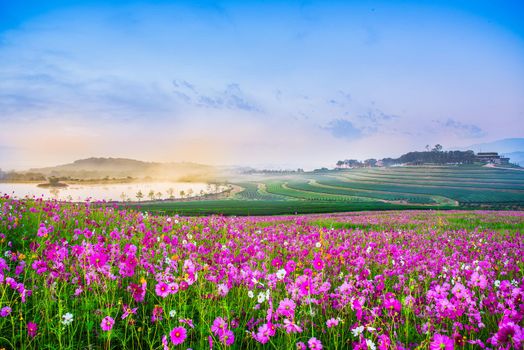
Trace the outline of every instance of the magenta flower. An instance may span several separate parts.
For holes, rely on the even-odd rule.
[[[179,322],[185,324],[186,324],[191,328],[195,328],[194,324],[192,319],[179,319]]]
[[[121,315],[121,319],[125,319],[126,318],[130,315],[132,314],[136,314],[138,308],[135,308],[131,309],[128,305],[124,304],[123,306],[123,310],[124,312],[122,316]]]
[[[151,318],[151,322],[156,323],[154,322],[161,321],[163,318],[163,308],[158,305],[155,305],[153,309],[153,310]]]
[[[162,282],[160,282],[156,285],[155,290],[156,294],[161,297],[163,298],[167,297],[170,293],[170,291],[169,287],[166,283]]]
[[[316,270],[321,271],[324,267],[324,261],[320,258],[317,256],[316,256],[313,261],[313,266]]]
[[[326,321],[326,325],[329,329],[330,328],[337,326],[339,323],[338,319],[332,318]]]
[[[169,350],[169,346],[167,338],[164,334],[162,337],[161,343],[162,341],[163,350]]]
[[[297,350],[307,350],[307,346],[302,342],[297,342],[296,345]]]
[[[227,330],[220,335],[219,336],[220,342],[226,345],[227,346],[231,346],[234,342],[235,339],[234,334],[231,330]]]
[[[276,314],[282,316],[290,318],[293,318],[295,313],[295,309],[296,305],[294,301],[288,298],[281,300],[278,307],[276,311]]]
[[[12,311],[11,307],[7,306],[3,307],[0,311],[0,317],[6,317],[10,315]]]
[[[179,285],[175,282],[171,283],[168,286],[170,294],[175,294],[177,293],[179,289]]]
[[[381,350],[386,350],[390,349],[391,342],[389,338],[386,334],[381,334],[378,338],[378,349]]]
[[[220,336],[223,334],[224,334],[228,327],[228,325],[225,319],[221,317],[217,317],[213,322],[212,327],[211,325],[211,330],[215,335]]]
[[[321,341],[317,339],[314,337],[313,337],[308,341],[308,345],[311,350],[320,350],[323,348],[322,345]]]
[[[94,253],[94,254],[90,256],[90,263],[96,268],[101,268],[105,265],[108,260],[108,258],[106,254],[100,253]]]
[[[430,344],[430,350],[443,350],[441,349],[449,350],[453,350],[454,348],[454,344],[452,339],[444,335],[440,335],[439,333],[435,334],[431,343]]]
[[[102,321],[100,325],[103,331],[108,331],[112,330],[113,326],[115,322],[113,318],[109,316],[106,316]]]
[[[37,335],[38,327],[36,323],[32,322],[28,322],[27,325],[27,329],[29,337],[33,338]]]
[[[187,337],[187,332],[185,328],[183,327],[176,327],[171,330],[170,335],[171,341],[174,345],[178,345],[183,343]]]
[[[48,235],[48,231],[44,225],[42,224],[39,228],[37,232],[37,236],[40,237],[46,237]]]
[[[217,289],[220,296],[224,297],[228,294],[229,290],[228,286],[225,284],[221,284],[223,283],[219,284],[218,283]]]
[[[283,326],[286,331],[288,334],[293,333],[300,333],[304,330],[296,324],[295,324],[293,320],[285,319],[284,320],[284,324]]]
[[[270,332],[269,328],[267,324],[264,324],[258,328],[258,331],[256,335],[255,334],[255,339],[259,342],[263,344],[267,343],[269,340],[270,336]]]

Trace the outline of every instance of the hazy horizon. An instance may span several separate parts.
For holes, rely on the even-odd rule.
[[[239,165],[278,168],[309,168],[333,165],[338,159],[398,157],[405,152],[440,143],[448,150],[501,139],[524,137],[524,3],[516,1],[445,1],[433,2],[403,1],[323,2],[319,1],[257,2],[226,1],[170,2],[60,0],[0,2],[0,168],[5,170],[52,166],[90,157],[112,157],[164,162],[190,162],[213,165]]]

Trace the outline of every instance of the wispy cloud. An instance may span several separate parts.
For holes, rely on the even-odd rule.
[[[354,125],[350,120],[344,119],[334,119],[329,122],[327,126],[323,127],[323,128],[331,133],[334,137],[339,138],[353,140],[360,138],[363,134],[362,130],[354,126]]]
[[[251,112],[262,112],[262,109],[259,104],[254,102],[254,98],[250,97],[243,91],[238,83],[230,83],[225,86],[225,88],[219,91],[208,91],[184,80],[178,80],[173,80],[174,93],[177,98],[184,103],[198,107],[220,109],[241,110]]]
[[[432,121],[440,127],[440,128],[450,132],[459,137],[475,138],[479,138],[485,136],[486,132],[477,125],[464,123],[450,118],[445,121],[435,120]]]

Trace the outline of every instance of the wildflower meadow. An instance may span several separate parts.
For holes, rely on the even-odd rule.
[[[368,349],[522,349],[524,345],[523,234],[524,212],[454,212],[421,211],[273,217],[229,217],[219,216],[187,217],[155,215],[102,203],[67,203],[37,199],[15,199],[5,195],[0,200],[0,346],[7,349]]]

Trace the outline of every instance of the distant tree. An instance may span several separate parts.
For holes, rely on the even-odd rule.
[[[191,188],[189,189],[188,190],[188,197],[191,197],[192,196],[194,192],[192,188]]]
[[[430,151],[430,147],[428,143],[425,147],[425,149],[428,153]]]
[[[339,168],[340,167],[344,165],[344,161],[340,160],[339,161],[338,160],[336,164]]]
[[[53,176],[48,179],[49,183],[50,184],[54,186],[58,184],[60,180],[58,177],[55,177]]]
[[[154,190],[150,190],[148,194],[148,197],[151,199],[149,200],[154,200],[155,196],[155,194]]]
[[[123,203],[124,201],[125,203],[127,196],[123,191],[120,196],[120,197]]]
[[[162,194],[160,191],[156,193],[156,196],[159,201],[162,197]]]
[[[166,191],[170,199],[173,199],[174,197],[174,189],[172,188],[168,188],[167,191]]]
[[[183,190],[182,189],[179,193],[180,197],[183,198],[185,197],[185,191]]]
[[[439,144],[436,144],[432,150],[434,152],[441,152],[443,148],[443,146]]]
[[[364,162],[365,166],[372,167],[376,166],[377,160],[372,158],[370,159],[366,159]]]
[[[140,190],[136,193],[136,198],[138,199],[139,203],[140,201],[144,196],[141,190]]]

